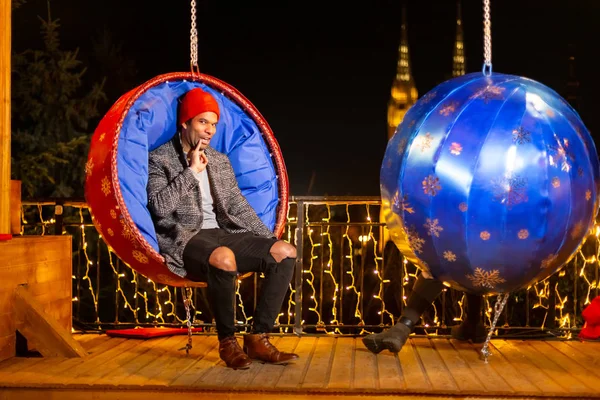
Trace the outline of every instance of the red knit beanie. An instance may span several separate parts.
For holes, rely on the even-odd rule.
[[[186,93],[181,101],[178,118],[178,125],[181,125],[196,116],[204,112],[214,112],[218,118],[220,114],[218,104],[214,97],[200,88],[194,88]]]

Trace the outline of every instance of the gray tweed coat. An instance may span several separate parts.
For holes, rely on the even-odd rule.
[[[183,252],[186,245],[192,237],[198,233],[203,221],[203,216],[199,183],[186,162],[179,138],[176,134],[173,139],[149,153],[148,178],[148,208],[152,216],[161,253],[165,258],[168,268],[174,273],[182,277],[186,275],[183,263]],[[205,150],[208,161],[207,170],[212,193],[217,221],[221,228],[233,233],[250,231],[265,237],[274,237],[273,233],[263,224],[240,191],[234,172],[227,156],[210,147]]]

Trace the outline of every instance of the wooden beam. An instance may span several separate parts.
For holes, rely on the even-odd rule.
[[[310,400],[381,400],[400,399],[423,400],[446,400],[450,396],[434,395],[418,395],[410,394],[406,395],[368,394],[354,393],[345,395],[333,392],[329,393],[290,393],[286,392],[272,393],[243,391],[219,392],[183,390],[153,390],[149,389],[133,390],[116,390],[111,387],[103,388],[82,388],[70,389],[48,388],[5,388],[3,393],[0,393],[0,400],[38,400],[42,398],[68,400],[92,399],[97,400],[111,400],[115,399],[124,400],[158,400],[181,397],[187,400],[204,400],[208,398],[212,400]],[[476,395],[464,395],[452,396],[452,400],[473,400],[477,399],[496,400],[506,399],[506,397],[491,396],[474,394]],[[552,397],[558,399],[567,399],[572,397]]]
[[[17,180],[11,180],[10,207],[11,227],[11,231],[12,235],[19,235],[21,232],[21,210],[22,206],[21,193],[21,181]]]
[[[11,0],[0,0],[0,235],[4,238],[9,237],[11,231],[10,218],[10,207],[9,203],[10,199],[11,177]]]
[[[88,354],[79,343],[72,337],[71,333],[65,329],[52,317],[47,313],[45,313],[41,304],[34,298],[25,285],[20,285],[15,290],[14,308],[16,320],[16,329],[27,339],[35,343],[36,349],[45,357],[84,357]]]

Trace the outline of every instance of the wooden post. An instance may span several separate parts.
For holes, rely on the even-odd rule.
[[[11,54],[11,0],[0,0],[0,239],[5,239],[10,238],[11,227],[10,210],[11,168]]]
[[[21,232],[21,210],[22,204],[21,197],[21,181],[17,180],[12,180],[11,183],[10,208],[11,224],[11,231],[12,235],[19,235]]]

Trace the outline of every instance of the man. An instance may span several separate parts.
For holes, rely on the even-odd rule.
[[[299,357],[295,354],[279,352],[270,342],[267,335],[272,329],[293,274],[297,249],[288,243],[278,240],[262,222],[241,193],[228,157],[209,146],[220,115],[218,104],[212,96],[198,87],[186,93],[181,100],[178,116],[178,132],[172,139],[149,154],[148,204],[156,230],[160,249],[171,272],[191,280],[207,282],[209,302],[216,320],[220,356],[229,368],[246,369],[254,359],[273,364],[285,364]],[[235,283],[238,274],[250,272],[263,272],[265,277],[260,298],[257,305],[252,332],[243,337],[244,350],[241,349],[235,337],[234,313]]]
[[[386,349],[397,354],[402,348],[415,328],[422,315],[443,290],[444,286],[441,281],[434,279],[428,274],[423,272],[418,277],[401,316],[397,323],[389,329],[380,333],[368,335],[362,339],[366,348],[376,354]],[[470,340],[476,343],[484,343],[486,336],[485,328],[481,320],[481,304],[482,296],[467,294],[467,319],[460,325],[454,326],[451,331],[452,338],[459,340]]]

